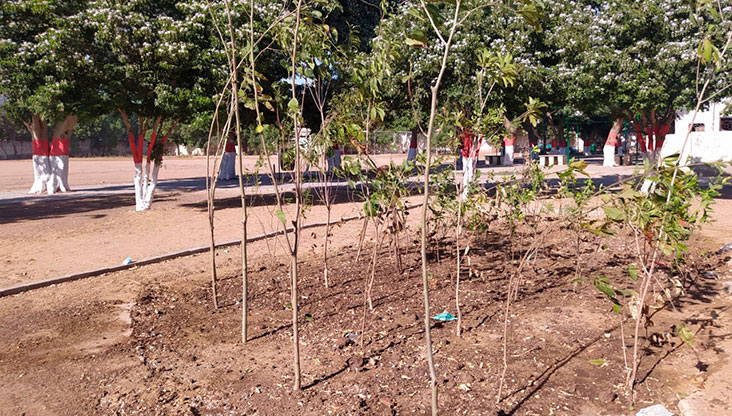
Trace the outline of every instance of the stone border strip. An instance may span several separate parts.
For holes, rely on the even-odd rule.
[[[211,246],[203,246],[169,253],[162,255],[135,261],[129,264],[107,267],[41,280],[24,283],[1,289],[0,290],[0,298],[21,293],[28,291],[53,285],[124,270],[139,266],[147,265],[162,262],[167,260],[208,252]],[[284,230],[277,230],[247,238],[247,243],[251,243],[284,234]],[[331,222],[332,225],[351,221],[365,217],[358,215],[344,218]],[[215,248],[220,248],[240,244],[242,240],[235,240],[216,244]],[[302,225],[302,229],[306,229],[327,226],[327,221]],[[409,210],[421,206],[420,204],[405,207]],[[287,233],[292,232],[293,228],[288,228]]]

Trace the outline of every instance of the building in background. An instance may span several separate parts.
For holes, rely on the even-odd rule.
[[[682,113],[675,123],[675,133],[667,135],[660,156],[665,157],[677,153],[682,154],[682,161],[689,157],[691,158],[690,163],[705,163],[719,161],[732,161],[732,99],[725,102],[711,103],[708,109],[698,112],[695,118],[693,112]],[[684,142],[690,127],[692,132],[684,148]]]

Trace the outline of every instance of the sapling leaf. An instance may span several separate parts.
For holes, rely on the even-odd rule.
[[[704,62],[707,63],[711,60],[712,56],[713,49],[713,45],[709,39],[704,39],[701,44],[700,47],[700,54]]]
[[[625,296],[633,296],[637,297],[639,295],[638,294],[635,290],[631,289],[616,289],[616,293],[617,292]]]
[[[595,365],[601,367],[607,366],[609,364],[603,359],[591,359],[593,360],[589,360],[589,363],[593,365]]]
[[[622,221],[625,217],[623,211],[618,208],[609,206],[604,206],[603,209],[604,212],[607,217],[615,221]]]
[[[425,47],[427,42],[427,39],[423,31],[418,30],[410,32],[405,40],[405,43],[410,46]]]
[[[277,210],[276,213],[277,216],[279,220],[282,224],[286,224],[286,217],[285,213],[281,210]]]
[[[684,323],[682,323],[678,328],[676,332],[676,335],[686,344],[693,346],[693,342],[695,334],[690,330],[686,327]]]
[[[638,279],[638,272],[637,265],[633,263],[628,266],[628,273],[629,275],[634,281]]]
[[[415,8],[412,8],[408,10],[408,14],[411,16],[416,18],[421,21],[425,21],[425,19],[423,15],[419,10]]]
[[[616,291],[609,285],[609,280],[604,276],[595,279],[594,286],[616,304],[618,304]]]
[[[288,103],[287,105],[288,107],[288,111],[292,113],[297,113],[299,110],[299,104],[296,98],[291,98]]]
[[[426,7],[427,11],[437,26],[438,26],[442,25],[445,20],[444,16],[441,14],[439,8],[432,4],[427,4]]]

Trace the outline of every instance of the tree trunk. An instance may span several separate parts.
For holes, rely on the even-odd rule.
[[[503,124],[504,126],[508,131],[511,136],[512,137],[516,137],[516,136],[518,132],[518,127],[514,124],[504,115],[503,117],[504,119]]]
[[[149,209],[149,205],[146,203],[148,192],[150,185],[149,181],[151,176],[151,171],[150,173],[151,165],[149,158],[144,165],[144,170],[143,168],[140,180],[140,187],[136,186],[135,190],[136,200],[136,211],[144,211]]]
[[[617,118],[614,122],[606,140],[605,144],[603,148],[603,166],[610,166],[608,167],[616,166],[615,161],[615,149],[618,143],[617,137],[622,127],[623,123],[623,119]]]
[[[125,110],[118,109],[128,133],[128,138],[135,168],[135,175],[133,180],[135,189],[135,197],[136,211],[143,211],[150,208],[154,195],[156,189],[160,163],[162,163],[162,155],[160,160],[153,160],[152,157],[156,143],[157,134],[162,125],[161,117],[157,117],[153,125],[152,132],[144,168],[143,167],[144,140],[149,124],[150,118],[140,117],[137,135],[137,143],[135,143],[135,135]],[[177,125],[177,119],[172,124],[167,134],[163,137],[162,142],[163,154],[168,137],[173,132]]]
[[[502,163],[505,166],[512,166],[514,162],[514,141],[518,135],[520,129],[513,123],[504,115],[504,127],[509,131],[510,137],[508,141],[504,141],[504,157]]]
[[[56,190],[51,186],[49,186],[51,175],[51,170],[49,156],[48,125],[41,119],[39,115],[33,115],[30,122],[23,122],[31,134],[32,140],[33,166],[34,172],[34,182],[28,194],[39,194],[48,189],[50,195]]]
[[[329,199],[328,194],[329,191],[326,185],[326,204],[327,216],[325,234],[325,239],[323,251],[324,261],[324,284],[325,288],[329,288],[328,271],[328,246],[330,230],[331,208],[328,199]]]
[[[374,219],[375,237],[375,245],[374,250],[372,255],[371,268],[371,273],[370,277],[367,281],[366,292],[368,305],[371,312],[374,308],[372,300],[372,292],[373,286],[375,279],[375,272],[376,262],[381,243],[381,234],[379,224],[377,219]]]
[[[675,111],[669,111],[667,115],[660,123],[657,130],[656,150],[655,148],[656,155],[656,159],[659,159],[660,154],[664,144],[666,136],[670,129],[671,125],[675,120]]]
[[[147,187],[146,185],[145,190],[143,202],[143,206],[145,210],[149,209],[151,205],[158,180],[158,176],[160,165],[155,163],[152,169],[152,174],[147,178],[148,180]]]
[[[546,113],[546,114],[549,126],[550,126],[554,135],[554,140],[559,140],[561,137],[561,132],[560,127],[557,127],[557,126],[554,122],[551,111]],[[552,145],[552,151],[554,151],[555,150]],[[544,145],[546,145],[546,137],[545,140]],[[546,150],[546,146],[544,146],[544,150]]]
[[[78,121],[77,115],[68,115],[63,121],[55,124],[53,128],[52,142],[50,150],[50,155],[49,159],[51,168],[51,174],[49,182],[49,193],[52,193],[50,188],[63,192],[67,192],[71,190],[68,182],[70,142],[74,128]]]
[[[461,253],[460,244],[460,239],[462,215],[462,197],[458,201],[458,214],[456,228],[456,280],[455,291],[456,313],[457,317],[456,334],[459,338],[461,336],[462,324],[462,317],[460,305],[460,299],[459,295],[460,291],[460,276],[461,262],[460,251]]]
[[[301,156],[300,149],[300,141],[301,127],[297,116],[293,115],[293,122],[295,134],[295,214],[292,249],[291,254],[292,265],[291,266],[291,292],[292,314],[293,336],[293,356],[294,378],[293,389],[297,391],[301,389],[301,369],[299,345],[298,316],[298,265],[297,265],[299,245],[299,240],[301,229],[302,207],[301,193],[302,191],[302,173],[300,169]],[[296,17],[293,40],[293,44],[291,66],[291,77],[292,99],[297,101],[295,84],[296,64],[297,50],[298,42],[297,42],[301,16],[300,12],[303,4],[303,0],[298,0],[295,13]],[[302,115],[302,109],[299,114]]]
[[[134,163],[135,171],[135,175],[133,179],[134,186],[135,190],[135,203],[136,211],[140,211],[144,210],[142,200],[143,202],[144,188],[144,179],[142,163]]]

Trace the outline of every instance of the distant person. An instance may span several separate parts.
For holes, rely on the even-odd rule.
[[[415,160],[417,155],[418,139],[418,129],[415,127],[411,132],[409,149],[407,155],[407,162]]]
[[[233,180],[236,176],[236,170],[235,166],[236,156],[236,146],[233,140],[229,139],[226,143],[225,152],[222,158],[220,168],[219,178],[223,180]]]

